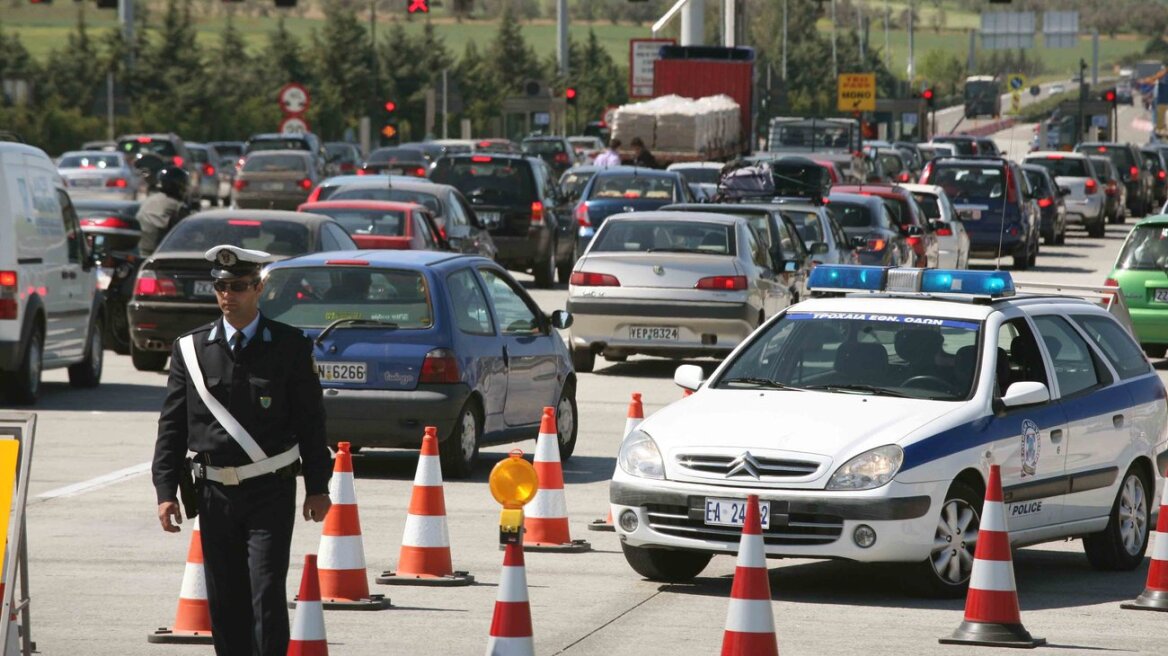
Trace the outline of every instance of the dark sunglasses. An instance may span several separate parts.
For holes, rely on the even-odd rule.
[[[218,280],[213,282],[213,287],[217,292],[224,293],[229,290],[236,293],[241,293],[258,284],[258,281],[250,281],[236,280],[230,281]]]

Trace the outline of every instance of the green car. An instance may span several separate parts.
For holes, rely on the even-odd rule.
[[[1139,221],[1127,237],[1106,284],[1120,287],[1129,310],[1137,338],[1148,357],[1163,357],[1168,349],[1168,215],[1158,215]]]

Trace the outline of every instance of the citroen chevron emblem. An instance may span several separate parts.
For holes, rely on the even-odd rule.
[[[760,479],[759,464],[748,450],[730,462],[726,477],[730,478],[743,473],[756,479]]]

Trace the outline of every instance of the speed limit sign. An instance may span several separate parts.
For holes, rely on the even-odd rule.
[[[284,114],[288,116],[298,116],[303,114],[309,107],[310,97],[307,90],[303,85],[296,83],[290,83],[283,86],[279,92],[278,99],[281,108]]]
[[[305,119],[295,116],[291,116],[283,119],[280,124],[280,133],[285,134],[304,134],[309,132],[309,127]]]

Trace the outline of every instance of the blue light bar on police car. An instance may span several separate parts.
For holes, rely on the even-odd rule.
[[[811,272],[808,282],[808,288],[821,291],[832,290],[856,290],[879,291],[883,290],[884,286],[886,267],[848,265],[818,265]]]
[[[1013,295],[1015,290],[1011,275],[1004,271],[934,270],[924,270],[921,280],[921,291],[927,293],[946,293],[965,294],[996,297]]]
[[[1014,292],[1013,280],[1008,272],[903,268],[847,265],[818,265],[811,273],[807,286],[814,291],[862,291],[904,293],[954,294],[993,297],[1012,296]]]

